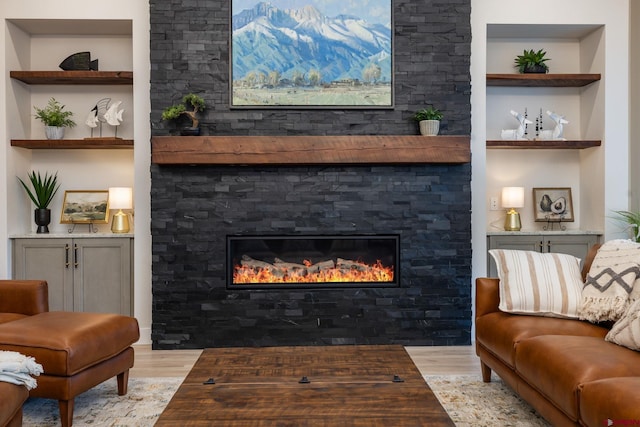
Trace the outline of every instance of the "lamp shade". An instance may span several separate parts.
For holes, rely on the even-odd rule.
[[[503,208],[520,208],[524,207],[524,187],[504,187],[502,190],[502,204]]]
[[[110,187],[109,190],[109,209],[131,209],[133,201],[132,198],[132,188],[128,187]]]

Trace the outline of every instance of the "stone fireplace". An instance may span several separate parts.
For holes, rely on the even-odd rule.
[[[196,3],[179,0],[150,0],[152,132],[151,205],[153,318],[152,336],[153,348],[164,349],[242,346],[362,344],[451,345],[471,343],[471,209],[469,148],[470,120],[470,0],[394,0],[394,109],[235,109],[229,107],[229,2],[218,0]],[[397,285],[379,286],[241,289],[227,287],[227,236],[345,236],[398,235]],[[160,120],[161,110],[189,92],[199,93],[208,103],[200,124],[206,137],[187,140],[176,137],[178,129]],[[411,120],[412,113],[433,103],[445,112],[440,137],[430,141],[417,136],[417,124]],[[466,153],[459,157],[462,145],[455,135],[466,135]]]

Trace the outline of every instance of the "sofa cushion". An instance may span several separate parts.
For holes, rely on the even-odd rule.
[[[494,312],[476,318],[476,341],[500,358],[503,362],[511,367],[515,367],[515,350],[518,343],[525,339],[541,335],[571,335],[596,337],[602,340],[607,333],[609,329],[586,322],[576,320],[542,317],[514,315],[501,312]]]
[[[23,314],[13,313],[8,313],[0,312],[0,324],[10,322],[27,317],[27,316]]]
[[[594,322],[611,320],[616,321],[623,315],[630,303],[630,295],[640,274],[640,244],[629,240],[616,239],[605,242],[599,249],[589,270],[583,290],[581,300],[579,313],[581,318]]]
[[[522,340],[516,348],[515,367],[518,374],[532,387],[552,402],[572,420],[578,421],[578,389],[585,383],[606,378],[640,376],[640,366],[638,354],[628,349],[608,342],[596,337],[545,335]]]
[[[581,300],[583,284],[579,259],[570,255],[554,253],[541,253],[530,251],[493,249],[489,251],[496,263],[500,280],[500,309],[505,312],[567,318],[578,318],[578,310]]]
[[[637,400],[637,395],[640,388],[640,377],[619,377],[588,382],[581,385],[579,389],[579,400],[580,416],[583,421],[584,425],[595,426],[620,425],[640,425],[640,407]]]
[[[9,323],[0,324],[0,349],[14,351],[33,357],[43,366],[45,375],[71,376],[120,353],[139,339],[139,328],[136,318],[114,314],[75,312],[45,312]]]

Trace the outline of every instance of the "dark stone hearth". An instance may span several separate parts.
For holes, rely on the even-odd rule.
[[[470,164],[458,165],[308,167],[270,167],[166,166],[152,165],[153,313],[152,336],[154,348],[198,348],[214,346],[243,346],[388,343],[438,345],[469,344],[471,339],[471,261]],[[410,119],[414,112],[430,103],[444,111],[441,134],[470,135],[470,0],[394,0],[394,109],[229,109],[229,1],[150,0],[152,136],[178,134],[179,124],[160,121],[161,111],[189,92],[201,94],[209,105],[201,121],[202,135],[405,135],[418,133],[417,124]],[[401,235],[401,287],[391,288],[320,290],[227,290],[225,284],[225,239],[227,234],[363,234],[372,232]]]

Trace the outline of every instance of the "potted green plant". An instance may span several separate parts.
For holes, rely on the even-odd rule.
[[[640,244],[640,212],[626,211],[622,211],[614,211],[615,216],[616,215],[615,219],[621,221],[625,222],[627,224],[627,228],[631,235],[632,240]]]
[[[21,178],[17,177],[26,191],[29,197],[36,207],[34,214],[34,221],[38,226],[37,233],[49,233],[48,225],[50,222],[51,211],[48,207],[59,188],[57,180],[57,173],[54,175],[44,174],[43,178],[39,172],[33,171],[28,175],[33,191]]]
[[[62,139],[64,136],[65,128],[67,127],[72,128],[77,124],[72,120],[73,112],[64,110],[65,106],[60,103],[52,97],[44,108],[41,108],[34,106],[36,112],[35,117],[43,122],[45,126],[45,133],[48,139]]]
[[[191,126],[183,128],[180,133],[183,135],[200,135],[199,121],[196,114],[206,109],[206,104],[203,98],[193,93],[189,93],[183,97],[181,103],[170,106],[163,110],[162,115],[162,120],[174,120],[183,115],[187,116],[191,121]]]
[[[537,51],[533,50],[534,49],[528,50],[525,49],[522,55],[518,55],[515,59],[515,65],[520,73],[547,73],[549,69],[548,65],[545,62],[551,59],[545,57],[547,52],[541,49]]]
[[[443,116],[442,112],[432,106],[422,109],[418,111],[413,115],[413,119],[419,123],[420,133],[425,136],[433,136],[438,135],[440,126],[440,121],[442,120]]]

